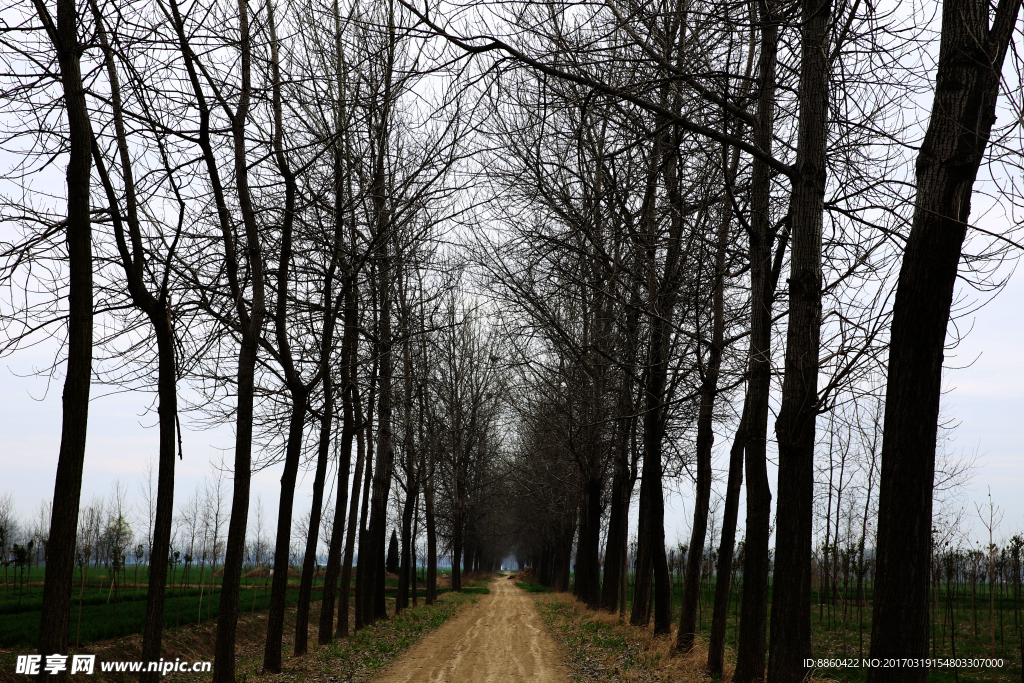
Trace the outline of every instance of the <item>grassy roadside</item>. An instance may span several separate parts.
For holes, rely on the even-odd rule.
[[[284,663],[282,674],[261,674],[262,658],[266,634],[266,614],[244,615],[239,618],[236,657],[237,680],[252,683],[279,681],[313,683],[321,681],[352,682],[366,681],[388,662],[407,649],[421,637],[436,629],[462,608],[480,599],[475,593],[447,593],[433,606],[420,605],[394,617],[394,598],[386,599],[390,618],[326,646],[318,645],[319,602],[311,605],[308,654],[297,658],[290,656],[294,646],[295,607],[286,610],[283,645]],[[163,658],[168,661],[212,661],[216,624],[215,620],[200,624],[165,631]],[[98,642],[70,650],[76,654],[96,654],[97,670],[92,680],[117,682],[137,679],[137,674],[99,673],[99,662],[140,660],[141,636],[133,635],[121,639]],[[27,650],[0,650],[0,682],[26,680],[26,676],[14,675],[16,656]],[[161,679],[169,682],[210,680],[208,674],[171,674]],[[478,593],[486,591],[486,578],[468,584]]]
[[[730,683],[735,666],[735,651],[727,646],[724,676],[714,680],[703,671],[707,657],[707,642],[699,637],[692,652],[684,656],[675,656],[676,625],[669,636],[654,637],[652,628],[637,628],[619,620],[617,615],[591,610],[568,593],[537,593],[533,597],[549,630],[566,653],[566,664],[575,683],[610,683],[685,682],[692,683],[716,681]],[[1002,681],[1019,680],[1019,670],[1008,667],[1006,669],[959,671],[959,681]],[[808,683],[830,683],[863,680],[864,670],[851,672],[841,669],[814,670]],[[929,677],[930,681],[953,681],[955,677],[950,669],[931,670]]]
[[[275,681],[304,682],[311,683],[321,681],[356,682],[367,681],[389,662],[405,651],[423,636],[435,630],[460,610],[463,606],[475,603],[479,598],[472,594],[449,593],[441,597],[435,605],[429,606],[422,605],[361,630],[346,639],[337,639],[331,645],[321,646],[316,642],[314,621],[311,617],[310,640],[310,652],[303,657],[286,659],[282,674],[261,674],[263,641],[256,643],[254,648],[238,657],[237,679],[255,683]],[[293,644],[294,612],[290,610],[283,652],[290,652]],[[388,600],[389,613],[393,610],[394,600]]]
[[[735,653],[727,647],[724,677],[714,680],[703,671],[707,660],[707,643],[698,637],[694,650],[686,655],[675,656],[676,626],[670,636],[654,636],[652,627],[640,628],[629,625],[627,621],[620,621],[617,615],[591,610],[568,593],[533,594],[546,625],[567,654],[566,662],[575,683],[657,683],[680,682],[695,683],[716,680],[726,683],[731,681],[735,666]],[[826,683],[834,679],[814,676],[807,683]]]
[[[533,596],[545,622],[555,639],[564,649],[567,655],[566,663],[571,672],[574,683],[600,683],[695,682],[712,680],[702,671],[706,658],[706,645],[702,642],[687,656],[673,657],[675,635],[654,637],[652,628],[637,628],[619,620],[617,615],[591,610],[568,593],[538,594]],[[727,664],[725,682],[731,679],[733,665]]]

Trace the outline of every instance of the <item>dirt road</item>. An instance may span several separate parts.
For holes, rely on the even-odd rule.
[[[508,580],[501,576],[489,584],[490,593],[425,637],[385,669],[377,681],[388,683],[568,683],[568,676],[557,646],[545,629],[532,599]]]

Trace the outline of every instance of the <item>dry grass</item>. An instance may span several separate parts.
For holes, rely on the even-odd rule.
[[[671,634],[655,636],[652,625],[645,628],[632,626],[615,614],[592,610],[568,593],[555,594],[536,594],[535,598],[553,635],[564,647],[567,654],[567,664],[573,674],[574,681],[598,683],[699,682],[718,680],[727,683],[731,682],[735,667],[735,652],[727,647],[725,667],[721,678],[713,679],[706,673],[707,641],[698,636],[693,649],[685,654],[676,653],[677,626],[673,626]],[[813,677],[807,683],[825,683],[832,679]]]

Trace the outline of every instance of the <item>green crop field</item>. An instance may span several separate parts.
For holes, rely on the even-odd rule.
[[[973,595],[962,586],[955,594],[940,590],[932,610],[931,658],[994,659],[1003,661],[1002,667],[932,668],[928,680],[940,683],[959,681],[1022,681],[1021,661],[1024,654],[1021,632],[1024,627],[1021,609],[1010,590],[1001,591],[998,585],[993,597],[985,586],[979,584]],[[872,584],[868,580],[865,587],[865,600],[859,603],[853,600],[843,601],[838,595],[834,601],[820,602],[817,590],[811,593],[812,658],[817,659],[867,659],[870,649]],[[715,582],[706,580],[702,584],[697,620],[698,632],[706,637],[710,631]],[[731,590],[726,640],[726,648],[737,648],[740,604],[742,593],[742,588]],[[822,669],[819,673],[839,680],[855,682],[866,680],[867,668],[861,667]],[[674,619],[678,619],[682,601],[682,584],[673,577]],[[633,601],[633,585],[631,581],[627,590],[627,601],[630,608]],[[769,629],[770,625],[771,602],[769,597]]]
[[[84,576],[76,569],[69,629],[69,643],[88,643],[142,632],[147,601],[146,566],[129,565],[126,571],[118,572],[116,584],[104,567],[89,567]],[[43,568],[37,568],[22,582],[9,574],[7,583],[0,584],[0,648],[33,648],[38,641],[43,589]],[[199,569],[176,567],[169,578],[165,596],[164,628],[202,623],[218,617],[221,577],[211,577],[208,567],[203,572],[201,586]],[[269,610],[271,577],[243,577],[239,609],[247,613]],[[298,603],[299,577],[289,574],[286,605]],[[323,578],[314,578],[312,601],[321,600]],[[386,588],[389,592],[397,590],[397,580],[386,579]],[[425,590],[417,590],[417,597],[425,597]],[[447,592],[448,588],[438,588],[438,595]]]

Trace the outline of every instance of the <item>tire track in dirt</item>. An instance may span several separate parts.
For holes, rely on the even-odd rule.
[[[375,680],[379,683],[514,683],[523,682],[552,683],[568,683],[569,679],[561,651],[545,629],[533,600],[509,580],[498,578],[489,583],[490,594],[482,596],[478,603],[466,609],[414,645],[410,650],[390,664]]]

